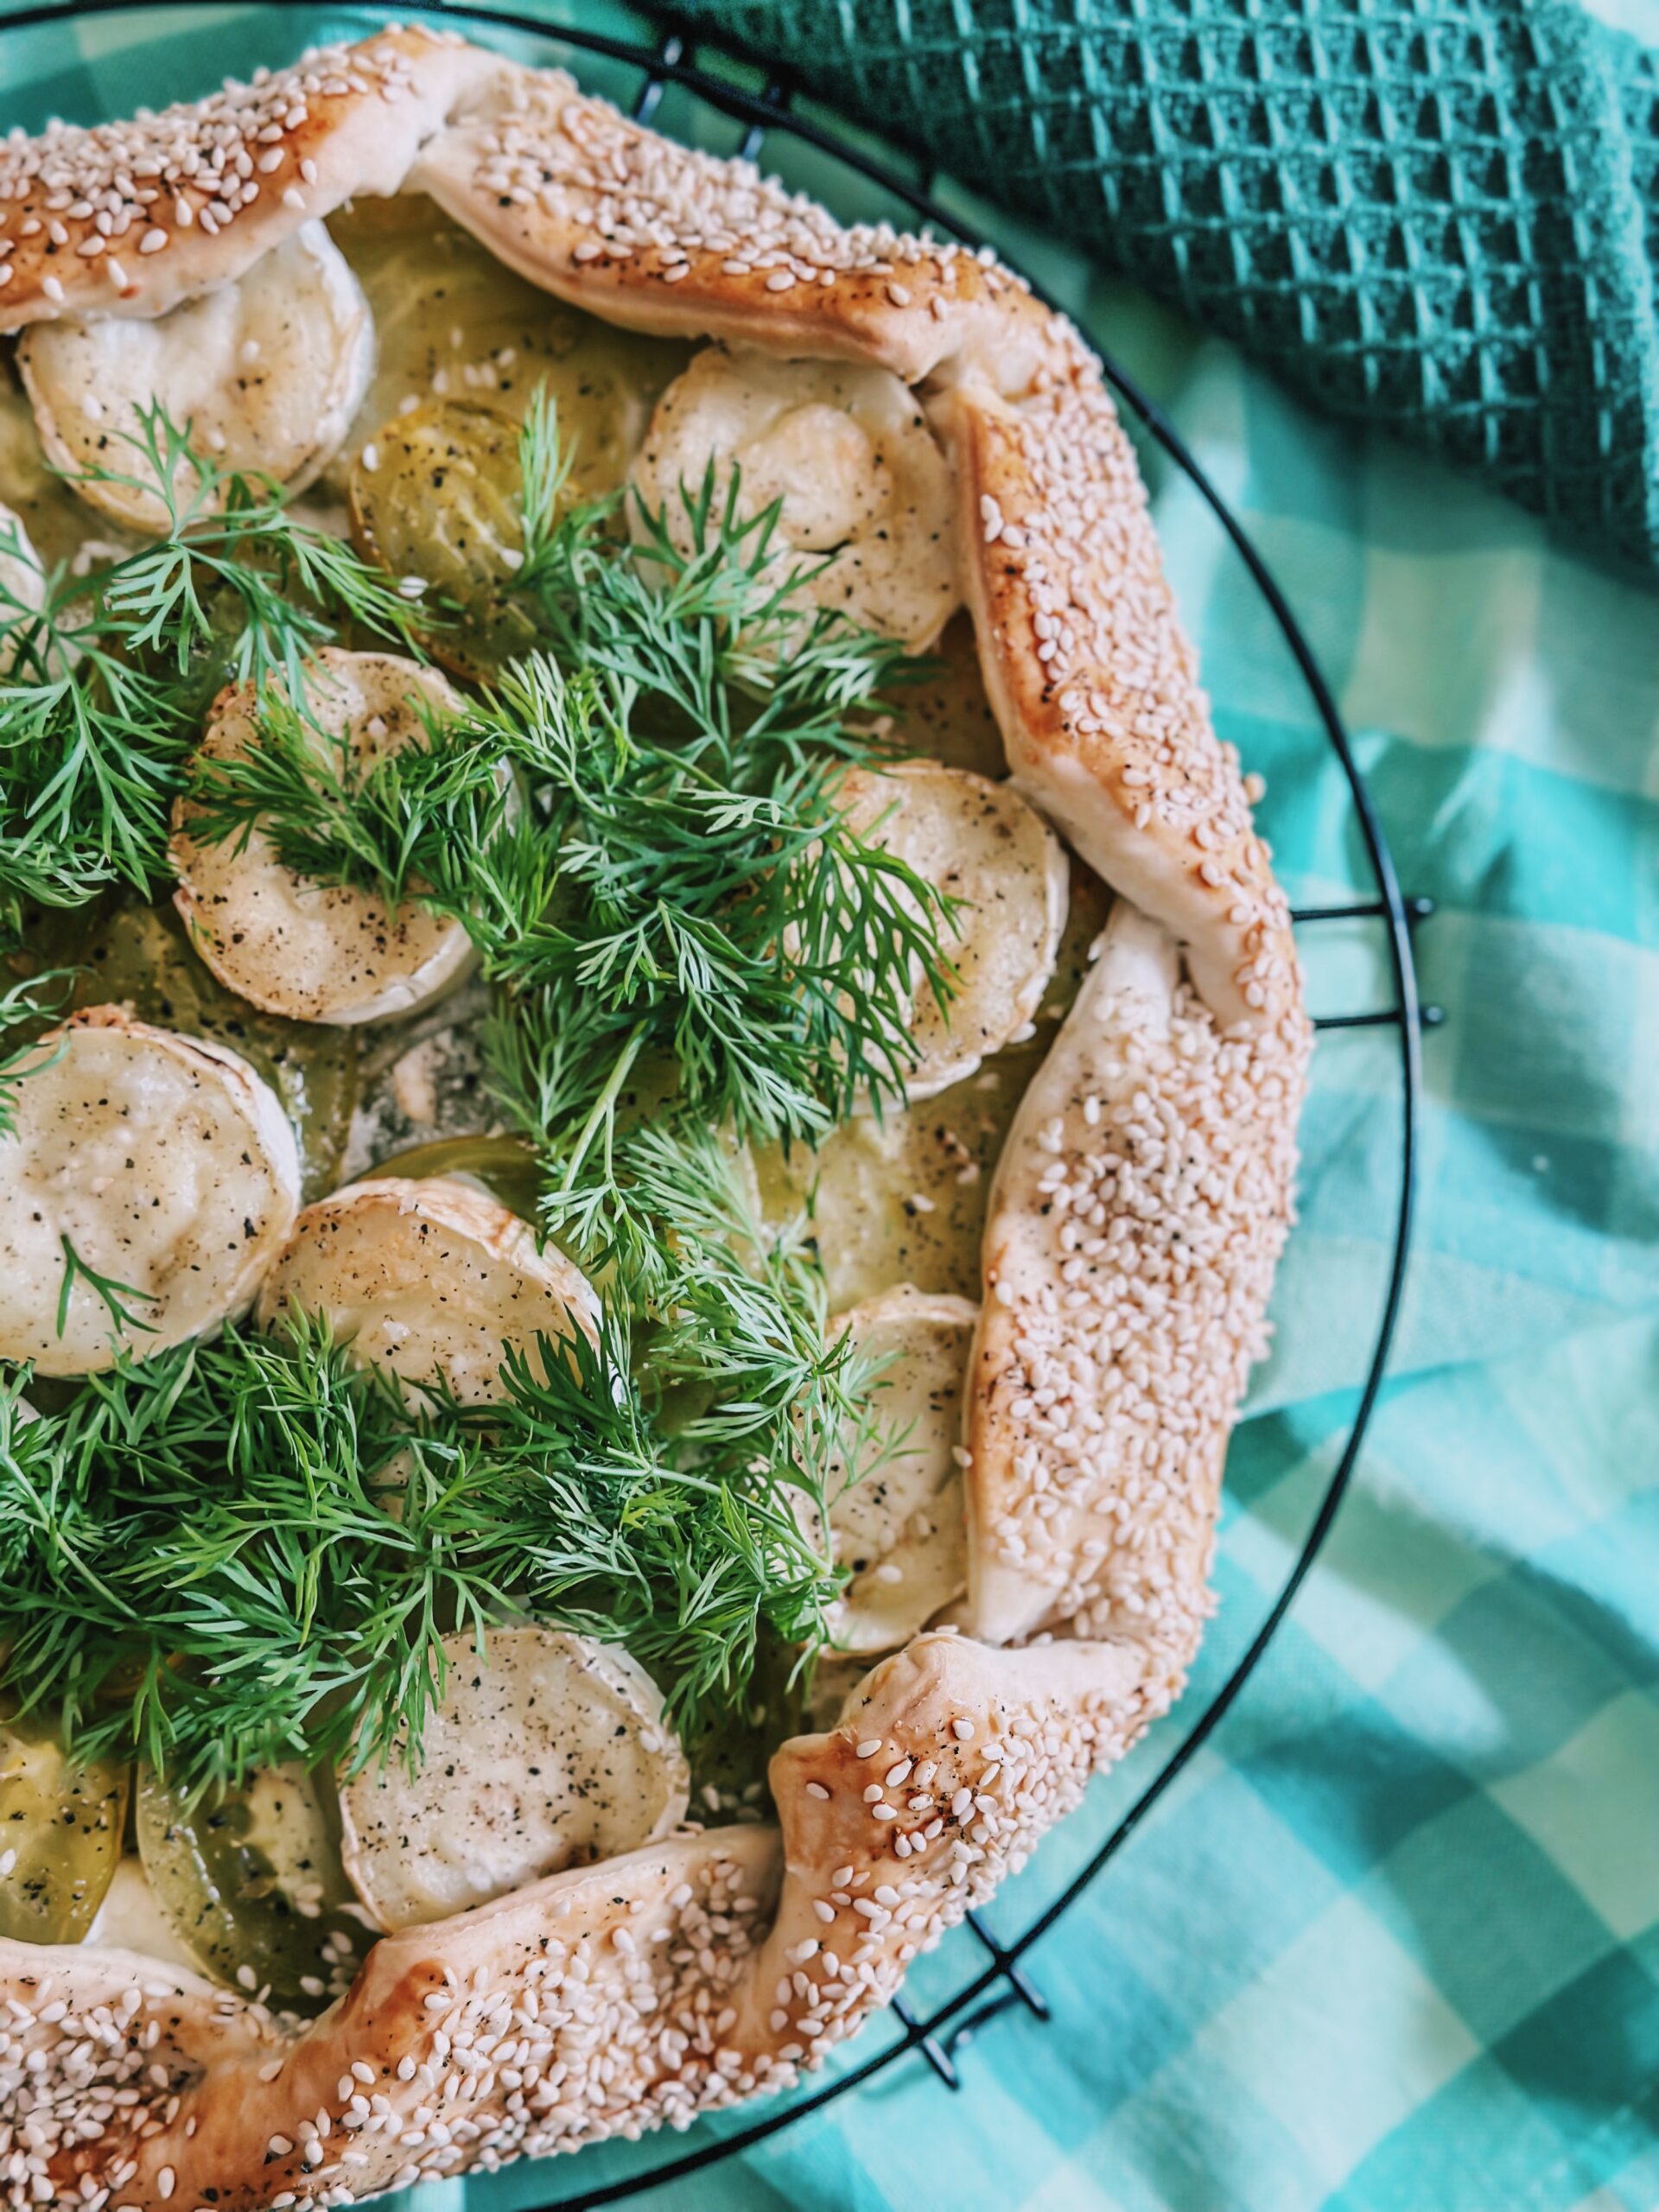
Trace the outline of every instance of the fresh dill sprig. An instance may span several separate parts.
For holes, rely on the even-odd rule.
[[[0,603],[0,930],[16,937],[26,905],[76,906],[111,881],[148,891],[164,871],[170,809],[213,690],[230,680],[301,686],[306,664],[345,628],[416,649],[411,608],[391,582],[340,541],[296,519],[278,486],[190,452],[188,435],[158,404],[142,411],[137,429],[111,435],[116,458],[67,481],[125,486],[159,500],[165,519],[158,535],[130,552],[78,574],[67,567],[44,575],[39,609],[9,590]],[[0,554],[25,558],[14,530]]]
[[[611,1306],[599,1334],[506,1363],[504,1401],[461,1407],[437,1386],[414,1405],[307,1322],[286,1342],[240,1333],[120,1362],[26,1427],[0,1391],[0,1584],[9,1593],[0,1689],[55,1709],[86,1749],[136,1753],[194,1789],[283,1759],[418,1758],[423,1725],[442,1688],[441,1637],[525,1612],[625,1643],[661,1675],[674,1715],[690,1733],[740,1701],[765,1649],[818,1646],[843,1579],[829,1552],[830,1489],[874,1437],[867,1372],[845,1338],[828,1342],[825,1283],[804,1223],[770,1224],[753,1186],[747,1139],[817,1140],[856,1103],[902,1095],[915,992],[951,988],[939,941],[950,902],[849,823],[840,799],[848,768],[887,757],[865,727],[906,665],[898,648],[812,605],[776,542],[777,512],[747,521],[710,480],[683,501],[684,531],[642,512],[634,543],[609,529],[615,502],[559,513],[563,465],[550,410],[533,408],[524,434],[524,597],[546,642],[482,698],[365,771],[307,715],[304,663],[336,619],[373,630],[385,600],[302,537],[283,554],[291,518],[228,481],[217,505],[163,418],[149,423],[143,464],[175,500],[168,537],[77,587],[96,612],[79,651],[96,706],[85,745],[22,789],[35,867],[50,844],[92,874],[144,882],[164,839],[189,686],[241,673],[261,687],[261,738],[235,760],[200,761],[188,785],[195,838],[245,840],[257,824],[291,868],[462,918],[494,993],[484,1042],[490,1086],[539,1153],[543,1226],[602,1275]],[[66,683],[74,596],[60,579],[16,663],[25,698]],[[662,1111],[639,1115],[640,1084],[661,1085]],[[78,1272],[94,1279],[66,1243],[65,1305]]]
[[[626,722],[637,702],[668,715],[674,733],[728,760],[734,747],[781,747],[797,759],[824,750],[866,760],[879,748],[850,722],[886,710],[890,692],[923,670],[901,645],[810,600],[807,589],[835,559],[792,556],[779,541],[780,500],[747,519],[741,512],[741,470],[733,468],[722,491],[712,462],[700,486],[680,488],[683,545],[666,507],[654,509],[636,492],[627,510],[632,543],[623,547],[604,526],[623,500],[621,493],[570,511],[559,509],[560,446],[556,410],[540,394],[527,413],[519,443],[525,556],[515,588],[533,607],[558,660],[595,674],[610,693],[613,715]]]
[[[779,574],[775,508],[751,521],[709,480],[684,503],[692,551],[682,553],[663,516],[641,510],[641,543],[620,543],[604,528],[606,504],[556,514],[558,463],[551,412],[532,408],[521,445],[527,553],[519,583],[552,646],[510,665],[494,690],[361,774],[284,700],[270,699],[260,740],[238,756],[199,762],[190,791],[200,841],[245,840],[256,823],[294,869],[462,919],[480,948],[486,976],[510,995],[494,1032],[509,1060],[499,1083],[569,1182],[607,1135],[617,1073],[642,1058],[671,1060],[687,1109],[747,1135],[816,1141],[857,1103],[899,1097],[916,1052],[908,1022],[918,990],[948,998],[952,974],[939,942],[950,903],[899,858],[853,828],[838,800],[847,767],[887,757],[857,718],[869,719],[905,659],[899,648],[802,599],[817,563]]]
[[[690,1732],[747,1682],[760,1637],[810,1637],[840,1583],[787,1484],[686,1447],[670,1454],[632,1377],[621,1330],[607,1319],[595,1344],[577,1337],[507,1363],[502,1403],[462,1407],[440,1391],[416,1411],[384,1375],[359,1367],[318,1321],[300,1321],[289,1339],[229,1332],[92,1376],[64,1409],[25,1421],[17,1383],[0,1388],[0,1577],[8,1596],[0,1691],[62,1714],[67,1734],[88,1752],[140,1756],[187,1791],[237,1783],[256,1768],[294,1758],[358,1766],[394,1753],[417,1763],[424,1721],[444,1688],[440,1639],[458,1627],[484,1630],[524,1612],[627,1643],[663,1675],[671,1711]]]
[[[149,1294],[114,1277],[104,1275],[81,1257],[67,1234],[61,1234],[59,1240],[64,1257],[56,1316],[56,1334],[61,1338],[67,1325],[75,1281],[81,1280],[105,1306],[113,1330],[130,1329],[144,1334],[156,1334],[157,1325],[142,1319],[125,1302],[128,1299],[151,1304]]]
[[[59,993],[54,1004],[54,987],[73,984],[73,971],[57,968],[15,982],[0,994],[0,1046],[10,1033],[21,1029],[27,1033],[22,1042],[0,1053],[0,1141],[15,1134],[16,1090],[25,1077],[51,1066],[58,1057],[57,1050],[42,1055],[35,1037],[62,1007],[64,995]]]

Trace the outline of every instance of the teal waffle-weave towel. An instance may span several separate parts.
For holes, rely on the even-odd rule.
[[[1579,534],[1592,550],[1659,568],[1659,56],[1602,28],[1570,0],[685,0],[676,12],[715,29],[880,129],[897,118],[941,168],[1145,284],[1244,346],[1325,407],[1405,435]]]

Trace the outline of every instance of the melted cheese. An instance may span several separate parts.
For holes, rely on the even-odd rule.
[[[471,940],[462,923],[431,915],[411,900],[394,911],[369,892],[313,881],[284,867],[263,831],[207,845],[190,835],[198,810],[182,801],[176,805],[171,855],[180,880],[174,900],[202,958],[223,983],[269,1014],[346,1027],[404,1015],[434,1001],[464,977],[474,963]],[[442,675],[397,655],[327,649],[307,690],[307,711],[317,726],[319,741],[342,741],[357,771],[420,741],[421,711],[454,714],[461,702]],[[200,751],[207,760],[233,759],[257,741],[257,698],[251,686],[226,690],[216,701]]]
[[[885,369],[842,364],[779,360],[712,347],[698,354],[658,402],[633,480],[651,508],[663,508],[677,543],[688,552],[694,542],[681,491],[700,493],[711,466],[721,493],[738,472],[740,512],[751,518],[779,501],[778,574],[827,561],[808,588],[810,598],[915,650],[933,643],[959,602],[956,573],[953,492],[950,471],[917,401],[901,381]]]
[[[363,290],[321,223],[311,222],[262,257],[244,276],[152,320],[123,317],[85,322],[69,319],[33,324],[19,341],[18,359],[47,455],[59,467],[79,474],[98,467],[138,479],[137,483],[92,480],[77,486],[89,503],[118,521],[153,531],[167,527],[167,509],[149,465],[131,442],[143,432],[143,412],[159,404],[196,452],[224,468],[267,475],[290,491],[311,482],[340,445],[372,376],[375,333]],[[174,496],[189,498],[188,463],[180,463]]]
[[[73,1376],[108,1367],[124,1347],[140,1357],[213,1328],[245,1309],[296,1216],[302,1176],[295,1137],[276,1096],[241,1058],[224,1047],[131,1020],[118,1007],[93,1007],[45,1037],[17,1091],[16,1134],[0,1141],[0,1357],[35,1360],[41,1373]],[[67,1243],[81,1266],[122,1287],[112,1294],[130,1319],[123,1321],[81,1272],[71,1284],[58,1325]]]
[[[685,1815],[689,1773],[653,1682],[625,1651],[579,1637],[528,1625],[493,1630],[482,1659],[469,1632],[446,1637],[443,1700],[424,1725],[421,1773],[412,1778],[394,1753],[385,1767],[359,1774],[342,1789],[346,1868],[365,1905],[382,1926],[394,1929],[442,1918],[574,1866],[605,1859],[666,1835]]]

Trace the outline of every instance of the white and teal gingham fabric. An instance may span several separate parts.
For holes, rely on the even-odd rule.
[[[1659,2204],[1659,608],[1650,593],[1554,545],[1533,520],[1382,440],[1320,421],[1219,345],[1006,224],[997,234],[1154,393],[1254,535],[1303,621],[1354,736],[1407,887],[1439,902],[1418,940],[1423,991],[1447,1016],[1426,1039],[1418,1240],[1394,1370],[1351,1493],[1320,1561],[1240,1704],[1091,1891],[1030,1959],[1053,2019],[1006,2013],[958,2053],[964,2088],[952,2098],[915,2058],[733,2164],[641,2199],[656,2212],[1653,2212]],[[1244,1644],[1294,1554],[1347,1430],[1378,1303],[1398,1167],[1398,1047],[1387,1031],[1327,1034],[1307,1118],[1303,1218],[1278,1295],[1279,1343],[1233,1451],[1217,1581],[1222,1607],[1196,1698]],[[1299,906],[1366,888],[1351,810],[1270,620],[1188,484],[1153,464],[1160,528],[1223,729],[1269,778],[1266,826]],[[117,112],[290,53],[308,36],[364,21],[354,10],[195,7],[0,35],[0,125]],[[637,2171],[643,2154],[601,2152],[410,2199],[426,2212],[510,2212]],[[1179,1713],[992,1912],[1007,1928],[1077,1862],[1180,1734]],[[1363,927],[1305,933],[1317,1006],[1332,1012],[1386,999],[1380,943]],[[639,21],[570,0],[545,18],[626,32]],[[1616,0],[1623,28],[1659,38],[1654,0]]]

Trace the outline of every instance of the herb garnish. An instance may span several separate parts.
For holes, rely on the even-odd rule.
[[[51,995],[54,987],[73,982],[73,970],[50,969],[14,983],[0,993],[0,1046],[10,1032],[21,1029],[28,1033],[22,1042],[0,1053],[0,1140],[10,1135],[16,1128],[16,1097],[18,1085],[30,1074],[42,1071],[55,1060],[55,1052],[41,1055],[35,1037],[59,1009],[42,1001]]]
[[[318,1320],[296,1319],[286,1338],[231,1331],[91,1376],[63,1410],[29,1421],[19,1412],[20,1382],[0,1387],[0,1582],[7,1591],[7,1685],[53,1710],[87,1751],[142,1756],[187,1791],[240,1782],[252,1769],[296,1756],[359,1765],[401,1749],[415,1763],[425,1717],[443,1691],[439,1637],[521,1610],[627,1645],[662,1678],[670,1710],[692,1736],[748,1681],[761,1636],[814,1645],[842,1579],[823,1550],[824,1486],[837,1452],[867,1420],[857,1409],[868,1382],[840,1344],[826,1347],[809,1296],[783,1342],[775,1338],[785,1283],[811,1273],[798,1249],[775,1249],[747,1299],[721,1308],[721,1333],[705,1338],[690,1306],[633,1370],[620,1324],[506,1361],[504,1403],[462,1407],[441,1389],[417,1408],[385,1374],[358,1366]],[[713,1153],[677,1262],[683,1291],[730,1270],[731,1180]],[[671,1403],[690,1386],[702,1401],[675,1421]]]
[[[120,464],[65,480],[73,485],[96,480],[141,490],[161,500],[167,518],[158,536],[81,575],[65,567],[42,577],[43,606],[36,612],[8,590],[0,604],[0,940],[18,936],[25,904],[76,906],[112,881],[147,893],[164,874],[170,809],[213,689],[230,679],[301,683],[305,663],[345,625],[410,647],[412,609],[393,582],[340,542],[295,519],[275,483],[219,466],[189,448],[187,433],[158,404],[141,412],[138,429],[111,435],[128,453]],[[27,561],[15,527],[0,531],[0,558]]]
[[[427,719],[426,742],[358,770],[347,747],[324,740],[290,696],[266,696],[259,741],[238,756],[200,760],[192,779],[193,835],[203,842],[245,841],[256,823],[290,868],[461,919],[480,945],[486,976],[510,994],[494,1030],[501,1092],[547,1154],[551,1186],[563,1192],[608,1153],[615,1094],[636,1062],[671,1059],[686,1115],[784,1141],[819,1138],[860,1101],[898,1098],[916,1055],[908,1018],[918,990],[948,998],[951,975],[939,944],[949,902],[904,862],[851,827],[837,800],[847,767],[888,757],[867,725],[906,665],[900,648],[803,599],[817,562],[780,569],[776,506],[752,520],[710,479],[684,499],[691,551],[679,551],[663,514],[639,511],[640,543],[621,542],[605,527],[615,500],[557,512],[556,435],[550,408],[537,403],[522,435],[527,555],[518,582],[547,639],[454,720]]]
[[[156,1325],[141,1319],[125,1301],[152,1302],[143,1290],[100,1273],[80,1256],[67,1234],[59,1236],[64,1261],[56,1315],[56,1332],[60,1338],[67,1325],[74,1282],[81,1280],[105,1305],[113,1331],[126,1329],[146,1334],[156,1334]]]
[[[829,1552],[827,1482],[874,1449],[870,1370],[827,1334],[824,1282],[805,1221],[769,1223],[756,1197],[747,1140],[816,1141],[855,1105],[902,1096],[914,994],[951,988],[940,941],[949,902],[849,823],[838,798],[848,768],[887,757],[869,728],[906,667],[899,649],[804,599],[813,565],[785,567],[772,512],[750,521],[709,482],[684,498],[690,553],[651,514],[631,544],[610,527],[616,500],[559,513],[563,475],[552,410],[537,403],[522,439],[524,556],[516,582],[543,643],[461,714],[364,772],[306,717],[307,663],[340,621],[410,641],[412,603],[245,479],[217,477],[156,410],[134,442],[172,518],[164,538],[86,580],[54,579],[45,617],[16,617],[18,682],[0,690],[0,755],[20,764],[0,861],[0,899],[33,897],[27,870],[66,866],[57,884],[150,881],[212,682],[246,677],[261,690],[261,739],[235,760],[199,761],[188,783],[198,840],[269,837],[288,866],[462,918],[495,997],[483,1041],[495,1094],[538,1149],[543,1224],[607,1284],[601,1334],[505,1367],[505,1402],[462,1407],[437,1383],[414,1402],[304,1319],[284,1338],[242,1332],[123,1361],[34,1422],[0,1386],[0,1573],[10,1604],[0,1687],[61,1713],[83,1747],[137,1754],[192,1790],[283,1758],[418,1758],[423,1720],[442,1690],[438,1638],[520,1611],[627,1645],[661,1676],[671,1713],[693,1734],[740,1700],[766,1639],[815,1649],[844,1578]],[[626,1102],[645,1075],[661,1090],[662,1111],[643,1119]],[[66,1243],[65,1300],[78,1272],[118,1301]]]

